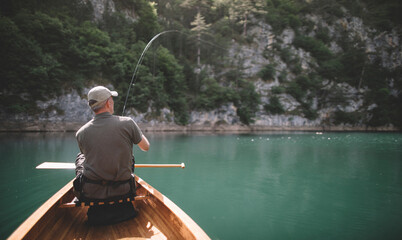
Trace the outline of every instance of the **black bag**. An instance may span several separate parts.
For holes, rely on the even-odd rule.
[[[76,197],[80,199],[82,191],[83,179],[83,174],[81,173],[79,173],[76,177],[73,182],[73,190],[75,191],[73,191],[76,196]]]
[[[88,219],[88,224],[93,225],[106,225],[113,224],[128,220],[133,218],[137,216],[137,213],[134,208],[132,202],[127,202],[125,203],[109,205],[90,206],[87,213]]]

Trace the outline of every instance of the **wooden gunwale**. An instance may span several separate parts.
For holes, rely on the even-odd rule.
[[[137,183],[137,195],[143,195],[150,194],[149,198],[143,199],[135,202],[135,205],[139,212],[138,216],[133,219],[113,225],[100,227],[86,225],[86,211],[87,207],[65,208],[60,207],[62,203],[71,201],[74,196],[72,192],[72,180],[50,198],[29,217],[10,235],[9,240],[20,239],[96,239],[120,239],[118,238],[130,239],[210,239],[206,233],[182,210],[168,198],[137,176],[134,177]]]

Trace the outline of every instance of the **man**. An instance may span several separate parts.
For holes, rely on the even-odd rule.
[[[102,86],[98,86],[91,89],[88,93],[88,104],[95,113],[95,117],[79,129],[76,134],[76,137],[80,151],[76,160],[76,171],[77,177],[80,181],[75,183],[75,190],[80,200],[85,199],[93,199],[98,200],[109,199],[136,193],[132,178],[133,164],[133,144],[138,145],[141,150],[148,151],[150,145],[148,140],[142,133],[140,129],[137,125],[131,118],[113,115],[114,111],[114,104],[113,97],[118,96],[118,93]],[[108,224],[126,220],[135,216],[136,214],[131,203],[126,204],[117,204],[106,206],[102,206],[90,207],[87,214],[89,223],[98,224]]]

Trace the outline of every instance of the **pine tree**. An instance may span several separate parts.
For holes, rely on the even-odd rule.
[[[243,25],[243,33],[245,37],[247,34],[247,29],[248,19],[250,15],[255,14],[266,14],[267,12],[264,8],[266,4],[264,0],[227,0],[226,4],[228,4],[229,8],[229,19],[231,19],[242,25]]]
[[[210,1],[206,0],[184,0],[182,4],[180,4],[181,7],[188,8],[188,9],[195,8],[197,9],[197,13],[200,13],[201,11],[201,9],[203,9],[205,10],[209,8],[209,5]]]
[[[207,30],[210,26],[210,24],[206,24],[204,17],[199,13],[198,12],[193,22],[191,22],[191,26],[193,26],[193,28],[191,28],[191,31],[195,32],[197,37],[197,65],[199,68],[200,64],[200,56],[201,52],[200,48],[201,44],[201,35],[207,31]]]

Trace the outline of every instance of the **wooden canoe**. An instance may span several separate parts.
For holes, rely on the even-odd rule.
[[[63,203],[72,201],[74,197],[72,190],[72,180],[58,192],[48,200],[39,208],[24,222],[19,226],[9,238],[10,240],[19,239],[127,239],[210,239],[206,233],[183,211],[175,204],[165,196],[136,175],[135,177],[137,184],[137,195],[148,196],[147,198],[135,201],[134,204],[139,213],[136,217],[130,220],[113,225],[103,226],[91,226],[86,223],[87,218],[86,213],[88,207],[82,207],[62,208]]]

